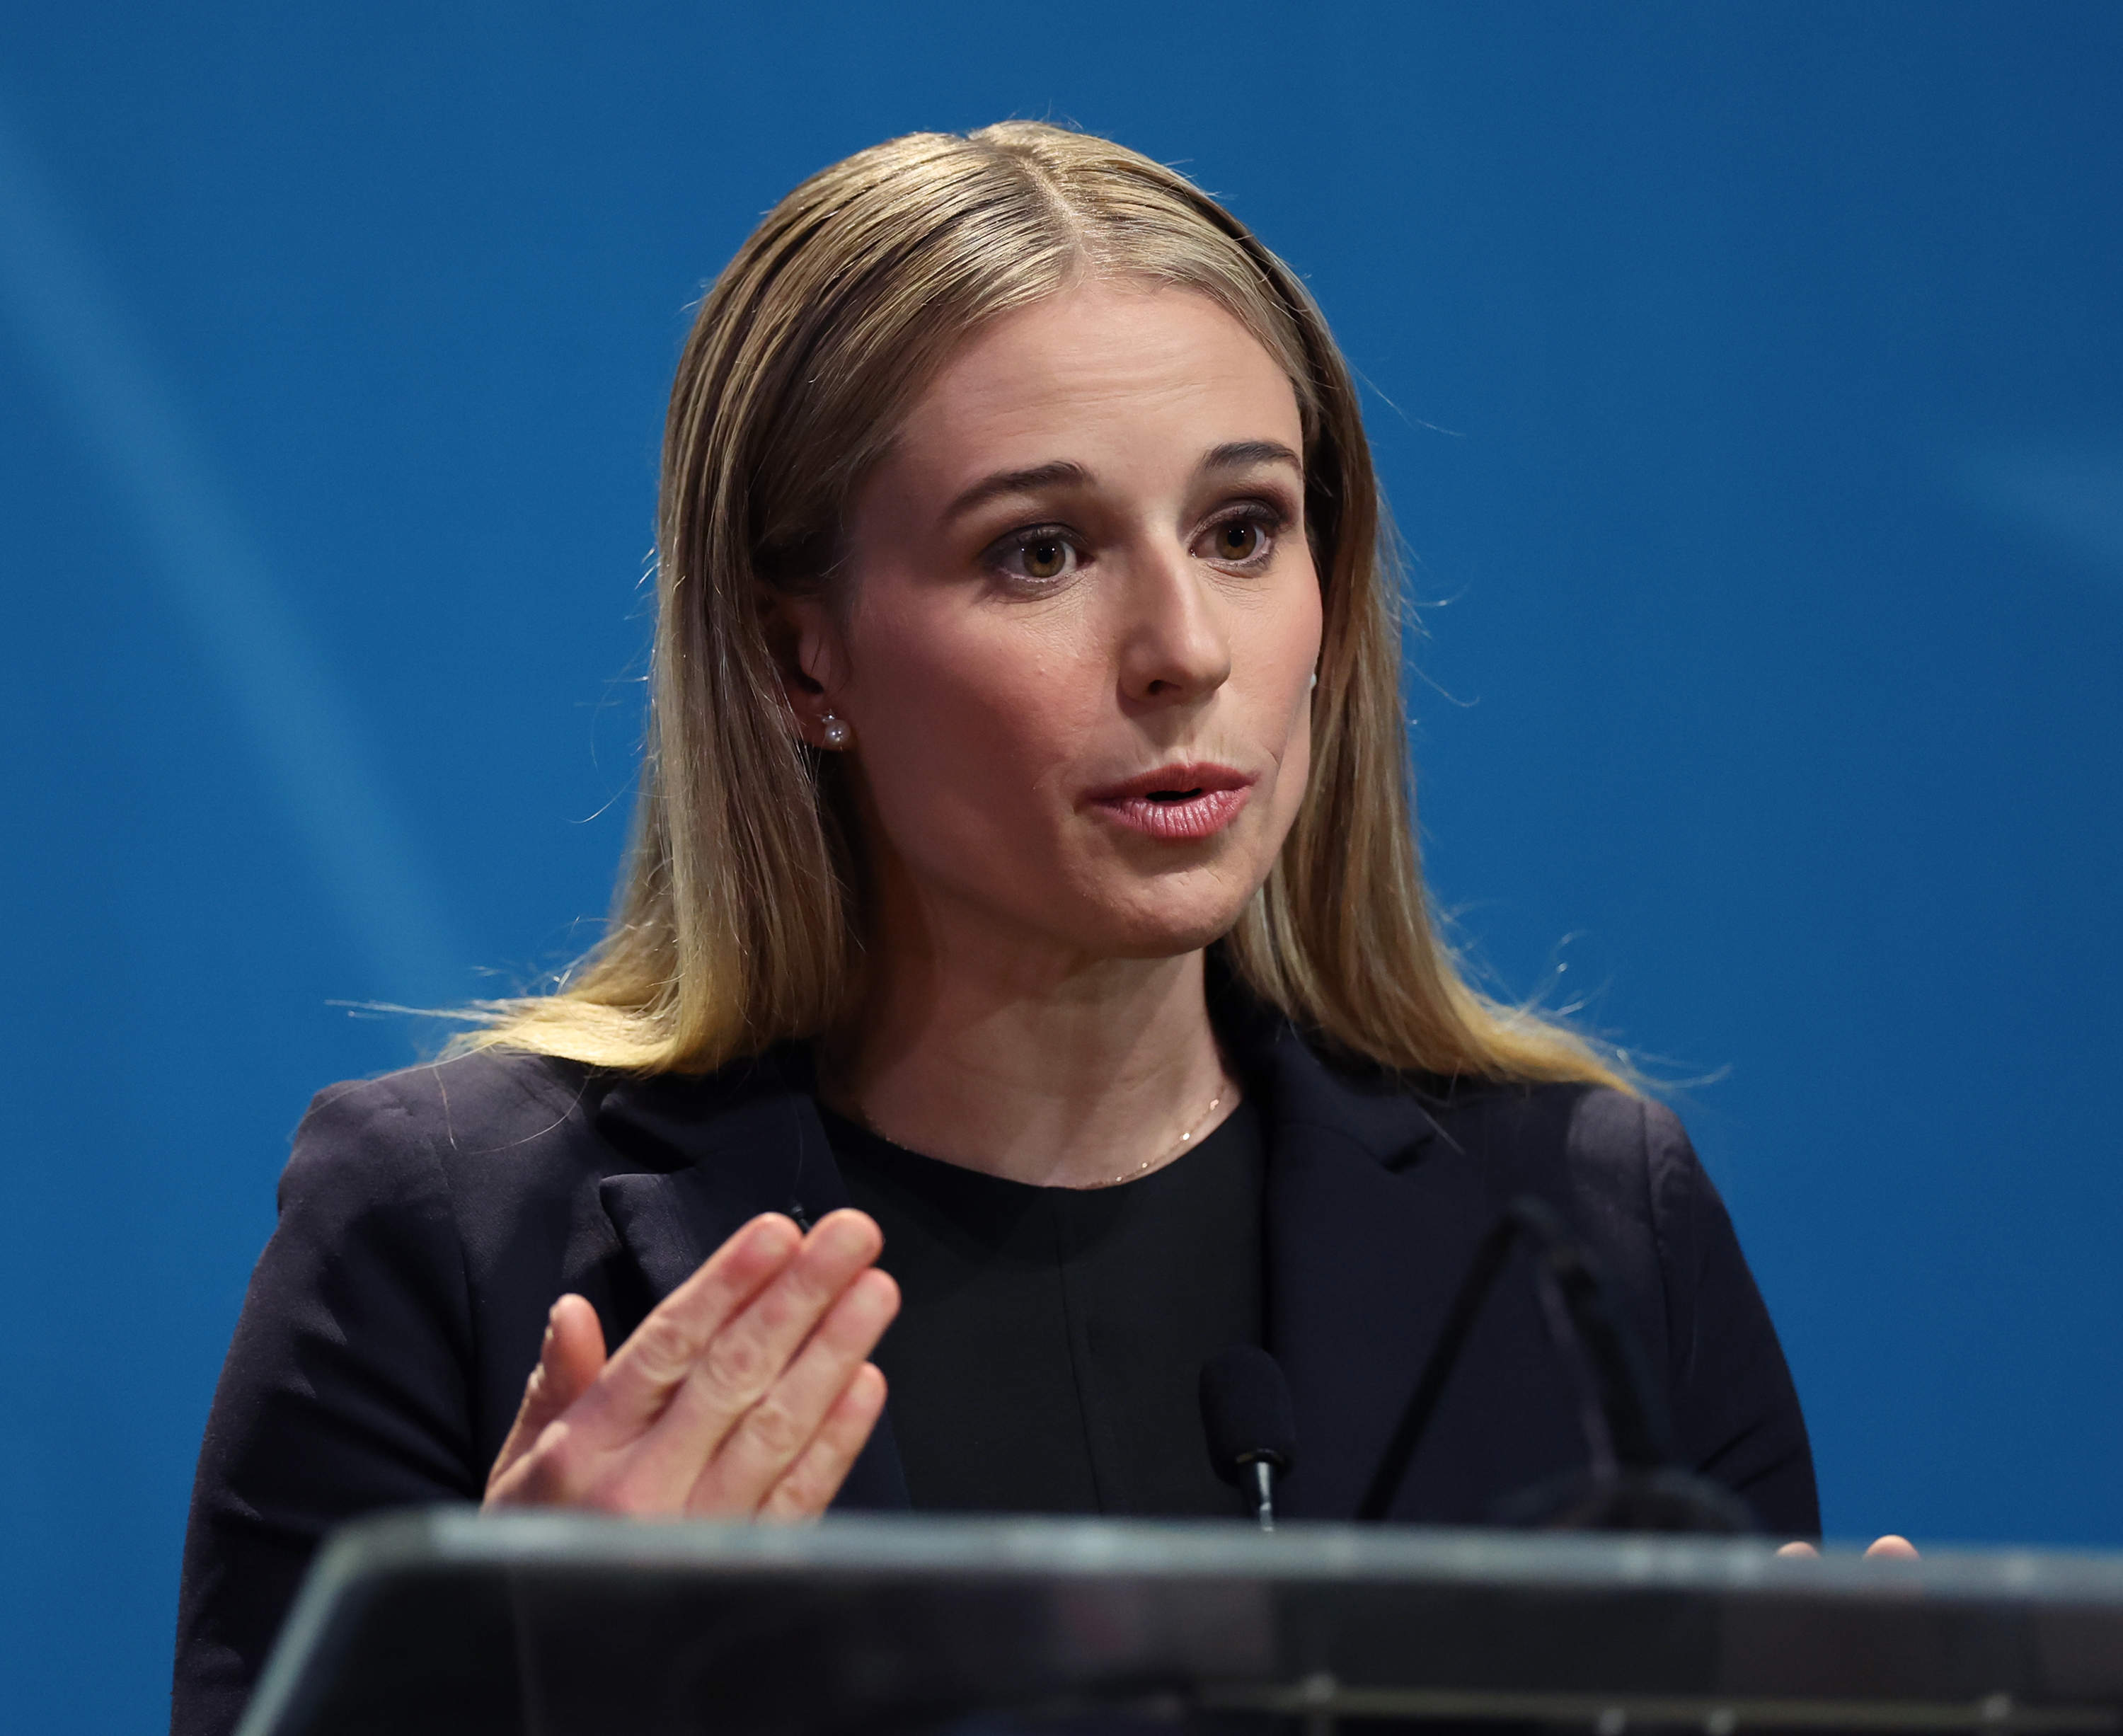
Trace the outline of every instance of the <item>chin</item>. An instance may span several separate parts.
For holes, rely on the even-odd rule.
[[[1085,950],[1095,956],[1146,959],[1174,957],[1203,949],[1230,931],[1272,869],[1275,855],[1251,847],[1254,839],[1232,839],[1207,861],[1166,861],[1151,866],[1111,858],[1081,865],[1070,877],[1066,903],[1051,907],[1055,913],[1073,906],[1066,922]]]
[[[1105,913],[1107,920],[1092,924],[1099,932],[1086,937],[1086,950],[1103,956],[1146,960],[1176,957],[1202,950],[1224,936],[1236,925],[1251,893],[1244,898],[1177,901],[1150,898]]]

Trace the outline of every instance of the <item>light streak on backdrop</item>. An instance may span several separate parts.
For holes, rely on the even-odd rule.
[[[1965,466],[1966,479],[1977,495],[1998,512],[2104,570],[2110,580],[2123,579],[2123,448],[2111,445],[1999,448],[1977,452]]]
[[[359,720],[359,711],[288,600],[284,584],[257,547],[172,393],[152,364],[148,345],[66,218],[62,201],[3,112],[0,112],[0,298],[30,360],[45,373],[55,399],[136,521],[155,572],[194,631],[199,650],[241,725],[264,783],[311,861],[319,889],[365,964],[371,994],[427,1006],[452,1000],[466,959]]]

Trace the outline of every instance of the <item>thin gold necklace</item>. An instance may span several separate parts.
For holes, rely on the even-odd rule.
[[[1228,1078],[1221,1078],[1218,1091],[1202,1114],[1183,1133],[1175,1146],[1161,1151],[1132,1170],[1104,1180],[1075,1185],[1075,1190],[1092,1191],[1123,1185],[1177,1157],[1190,1148],[1197,1135],[1214,1118],[1231,1088]],[[854,1119],[870,1133],[904,1150],[914,1150],[888,1133],[851,1095],[845,1099],[854,1111]]]
[[[1197,1134],[1210,1122],[1223,1103],[1229,1085],[1227,1081],[1221,1084],[1217,1093],[1200,1117],[1182,1134],[1177,1145],[1124,1173],[1103,1180],[1080,1185],[1080,1190],[1096,1190],[1123,1185],[1167,1162],[1174,1161],[1190,1147]]]

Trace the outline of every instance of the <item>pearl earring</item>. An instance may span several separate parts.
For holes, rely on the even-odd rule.
[[[846,748],[851,739],[851,732],[848,723],[828,711],[820,720],[821,734],[826,748],[837,751]]]
[[[1316,690],[1318,683],[1318,677],[1315,670],[1310,678],[1308,685],[1308,691]]]

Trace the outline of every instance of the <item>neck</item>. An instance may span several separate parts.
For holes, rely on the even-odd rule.
[[[827,1040],[822,1057],[827,1100],[897,1144],[957,1165],[1032,1185],[1084,1188],[1128,1180],[1193,1147],[1235,1104],[1207,1016],[1202,951],[1153,959],[1088,959],[1045,942],[977,933],[929,920],[917,927],[886,923],[874,937],[860,1012]]]

